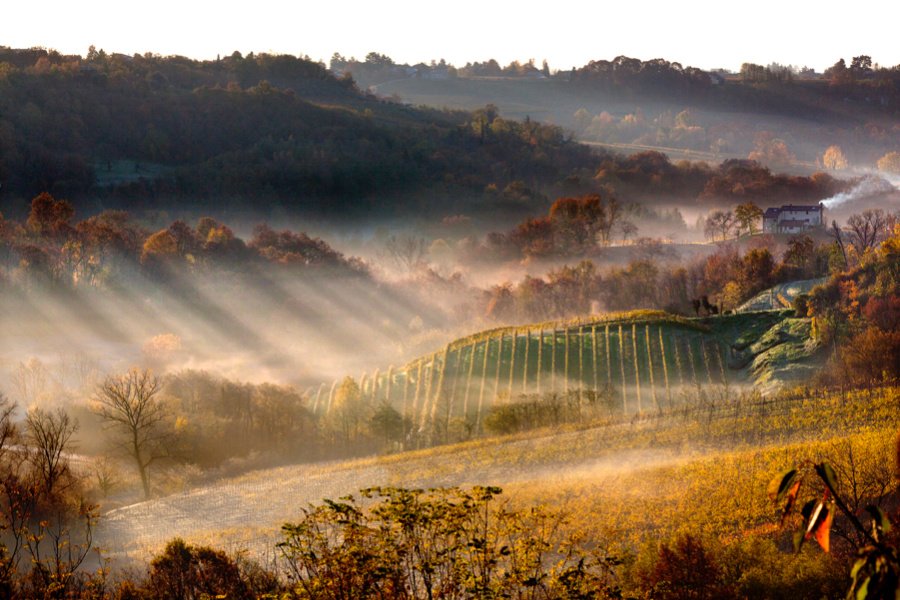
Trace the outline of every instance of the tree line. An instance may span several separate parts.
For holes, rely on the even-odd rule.
[[[276,231],[264,224],[258,225],[247,242],[236,236],[230,227],[209,217],[200,217],[194,227],[179,220],[155,232],[149,231],[125,211],[108,210],[79,221],[75,220],[75,209],[71,202],[43,193],[35,197],[24,222],[4,218],[0,212],[0,285],[22,288],[39,287],[100,287],[115,281],[122,282],[135,275],[155,280],[176,280],[185,274],[238,269],[254,265],[266,265],[308,274],[319,272],[342,273],[351,277],[368,277],[368,268],[358,259],[346,257],[318,238],[286,230]]]

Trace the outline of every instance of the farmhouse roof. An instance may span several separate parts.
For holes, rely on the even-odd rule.
[[[783,205],[780,210],[783,211],[797,211],[818,212],[822,210],[822,205]]]

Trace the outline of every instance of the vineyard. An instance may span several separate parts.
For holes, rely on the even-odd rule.
[[[670,410],[713,389],[722,389],[727,397],[729,389],[751,383],[771,384],[799,369],[807,376],[816,348],[809,338],[809,320],[792,318],[789,311],[743,314],[693,320],[659,311],[636,311],[588,318],[493,329],[453,341],[440,350],[403,365],[360,375],[358,383],[362,401],[371,405],[387,404],[403,416],[410,437],[432,442],[451,440],[451,431],[463,427],[476,434],[482,431],[486,415],[496,407],[548,396],[574,397],[578,403],[602,401],[608,408],[627,415]],[[325,417],[337,407],[340,379],[307,391],[314,414]]]

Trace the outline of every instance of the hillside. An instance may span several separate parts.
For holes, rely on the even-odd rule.
[[[805,174],[822,168],[822,155],[829,146],[839,144],[853,167],[873,167],[877,159],[893,149],[888,139],[896,120],[897,100],[895,84],[896,70],[883,69],[882,80],[843,85],[832,85],[826,80],[803,80],[755,82],[732,77],[716,85],[634,85],[618,79],[619,75],[591,76],[585,68],[560,72],[550,78],[505,77],[403,78],[377,83],[370,88],[379,96],[397,98],[409,104],[472,110],[492,102],[505,115],[520,119],[529,118],[555,123],[573,131],[581,141],[603,144],[619,151],[658,150],[676,158],[717,162],[731,158],[746,158],[755,151],[766,157],[767,151],[758,147],[757,136],[766,132],[785,142],[788,153],[783,156],[768,155],[773,167]],[[654,61],[641,62],[619,57],[636,63],[638,72],[652,69]]]
[[[569,517],[565,527],[610,550],[632,555],[651,539],[667,539],[683,530],[732,542],[748,536],[773,542],[781,539],[765,489],[773,476],[803,458],[824,456],[839,462],[844,448],[853,446],[862,465],[884,460],[899,423],[894,409],[899,390],[889,388],[870,393],[807,396],[784,394],[766,401],[750,397],[693,405],[659,416],[622,420],[580,429],[533,432],[375,458],[259,471],[159,499],[118,508],[105,514],[97,537],[118,558],[143,556],[174,536],[231,549],[248,548],[256,555],[271,557],[281,523],[298,519],[304,506],[377,485],[397,485],[407,487],[500,485],[516,506],[553,505]]]
[[[551,187],[575,169],[593,165],[589,150],[567,140],[560,129],[536,124],[515,124],[488,139],[473,124],[473,114],[403,106],[359,92],[350,79],[337,79],[318,63],[290,56],[234,55],[214,61],[196,61],[178,57],[108,55],[96,52],[84,59],[52,52],[0,49],[0,207],[8,214],[25,204],[24,200],[45,191],[76,201],[81,209],[123,208],[184,209],[207,207],[317,213],[378,210],[381,215],[403,210],[444,212],[478,200],[489,183],[502,189],[515,180],[536,190]],[[431,200],[414,196],[427,187]]]
[[[735,312],[748,312],[768,310],[790,309],[794,301],[799,295],[808,293],[816,286],[825,283],[826,278],[817,278],[815,279],[789,282],[775,286],[761,292],[738,307]]]
[[[522,426],[515,414],[506,415],[511,424],[489,423],[492,414],[520,404],[538,412],[558,410],[556,403],[578,402],[576,421],[583,419],[583,409],[595,414],[622,416],[674,410],[697,398],[706,398],[748,387],[770,394],[782,387],[810,379],[821,365],[819,346],[811,337],[811,321],[806,318],[794,318],[791,310],[697,318],[678,317],[659,311],[635,311],[631,313],[592,316],[573,320],[493,329],[451,342],[441,349],[403,365],[363,374],[358,384],[362,403],[390,406],[407,421],[407,444],[431,444],[463,439],[488,427],[507,432]],[[341,403],[346,380],[338,380],[309,391],[313,413],[326,420],[347,410]]]

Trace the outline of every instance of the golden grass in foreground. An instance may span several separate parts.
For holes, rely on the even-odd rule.
[[[543,504],[565,512],[570,528],[595,543],[618,553],[632,553],[685,530],[729,543],[773,531],[778,518],[766,495],[766,485],[775,475],[804,458],[839,459],[848,446],[869,461],[889,461],[899,422],[900,387],[847,394],[786,394],[774,399],[713,400],[678,414],[566,431],[544,431],[362,460],[259,471],[190,492],[120,509],[109,515],[100,533],[102,543],[114,551],[148,552],[158,548],[173,536],[229,548],[245,545],[260,553],[269,548],[283,522],[296,519],[302,507],[377,484],[410,487],[496,485],[505,489],[504,497],[517,506]]]

